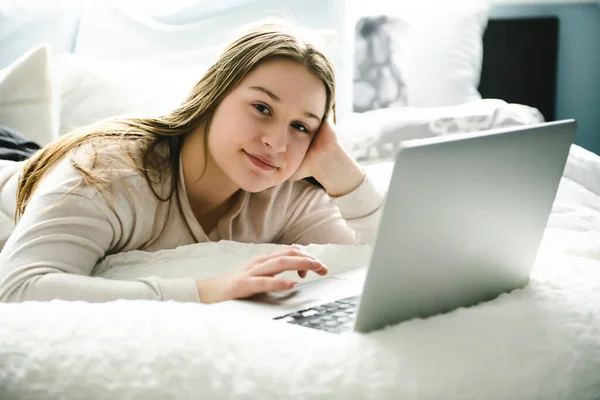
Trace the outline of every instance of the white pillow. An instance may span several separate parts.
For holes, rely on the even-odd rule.
[[[401,107],[407,105],[407,91],[404,73],[397,64],[397,59],[402,57],[396,53],[403,50],[406,32],[408,28],[406,21],[386,15],[364,16],[356,23],[356,42],[354,68],[353,106],[355,112],[363,112],[380,108]]]
[[[0,186],[3,188],[0,191],[0,251],[2,250],[6,242],[12,233],[15,227],[14,215],[16,208],[17,179],[18,177],[16,173],[19,170],[21,163],[7,160],[0,159]]]
[[[62,54],[57,57],[58,71],[61,87],[60,134],[66,133],[74,128],[89,124],[108,117],[119,116],[154,116],[171,111],[185,99],[194,85],[201,77],[208,67],[173,68],[134,63],[104,61],[83,56],[70,54]]]
[[[57,137],[56,109],[54,99],[53,79],[50,64],[49,50],[47,46],[42,45],[31,50],[19,58],[10,66],[0,71],[0,125],[4,125],[14,129],[39,145],[45,145]]]
[[[354,113],[338,123],[339,141],[356,160],[375,160],[393,158],[403,141],[408,140],[463,133],[480,131],[498,128],[536,124],[544,121],[542,114],[535,108],[518,104],[508,103],[499,99],[484,99],[452,106],[419,108],[410,107],[379,109],[361,113]]]
[[[343,2],[336,0],[293,0],[282,2],[271,0],[226,0],[226,6],[218,2],[207,2],[203,0],[171,0],[168,7],[159,3],[146,3],[140,0],[125,2],[118,0],[90,1],[82,15],[74,53],[102,59],[149,63],[165,66],[204,65],[214,60],[222,48],[232,40],[241,26],[266,17],[290,17],[308,29],[317,30],[327,36],[321,41],[330,43],[325,49],[335,63],[338,86],[338,111],[350,111],[352,99],[352,65],[353,49],[352,2]],[[332,39],[332,31],[337,33]]]
[[[406,51],[396,53],[401,57],[398,61],[404,74],[408,97],[408,105],[414,107],[432,107],[449,106],[482,99],[477,89],[479,84],[483,54],[482,38],[487,24],[488,13],[490,5],[488,0],[464,0],[460,2],[451,2],[436,0],[428,0],[412,6],[411,12],[406,13],[411,28]]]

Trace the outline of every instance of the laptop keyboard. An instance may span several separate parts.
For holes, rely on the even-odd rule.
[[[324,304],[281,316],[273,319],[293,324],[334,333],[342,333],[351,330],[354,319],[359,296],[354,296]]]

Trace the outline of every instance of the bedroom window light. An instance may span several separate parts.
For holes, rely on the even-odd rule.
[[[202,4],[202,12],[208,14],[242,6],[255,0],[222,0],[218,1],[202,0],[173,0],[169,1],[159,0],[128,0],[124,1],[116,0],[93,0],[99,2],[111,3],[115,6],[139,12],[146,16],[153,17],[174,15],[195,5]]]
[[[409,18],[423,13],[442,12],[443,9],[453,9],[467,6],[480,7],[486,4],[490,4],[495,1],[503,1],[501,0],[455,0],[451,2],[444,0],[427,0],[419,2],[411,0],[403,0],[392,2],[385,0],[372,0],[368,2],[358,2],[357,7],[358,7],[359,15],[364,16],[385,14],[405,18]]]

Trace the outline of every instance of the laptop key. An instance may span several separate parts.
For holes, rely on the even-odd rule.
[[[301,311],[301,315],[304,317],[311,317],[317,315],[319,315],[319,311],[314,310],[310,309],[302,312]]]

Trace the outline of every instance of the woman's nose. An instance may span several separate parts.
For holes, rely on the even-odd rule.
[[[281,126],[272,126],[265,131],[262,137],[262,142],[269,147],[275,152],[277,153],[286,151],[287,147],[287,126],[284,130]]]

